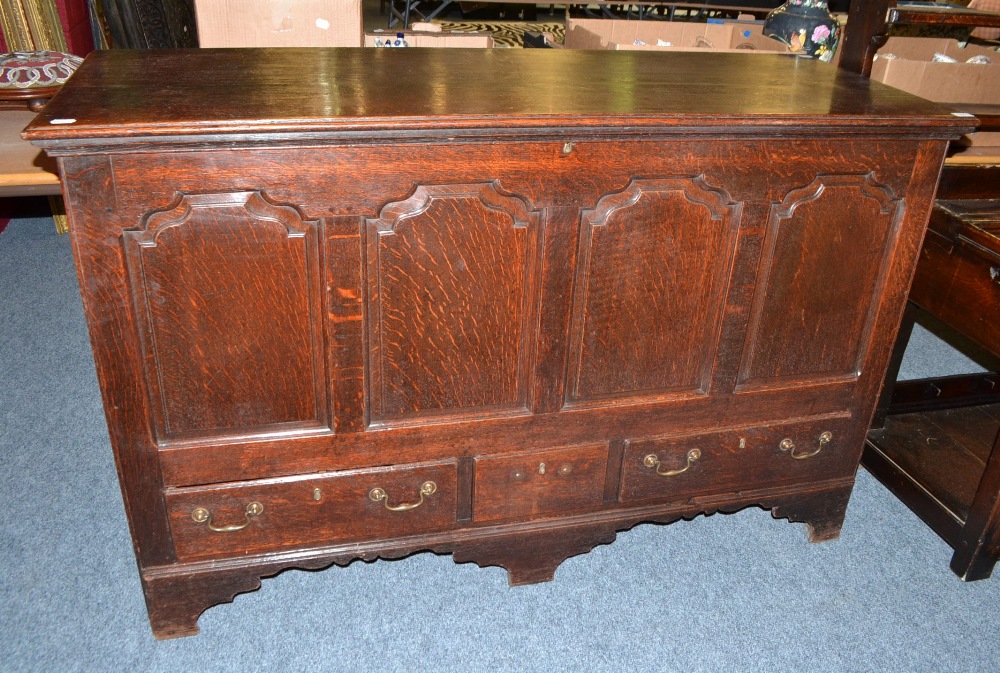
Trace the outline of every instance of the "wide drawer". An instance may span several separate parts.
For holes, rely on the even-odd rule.
[[[475,522],[485,522],[535,517],[599,507],[603,504],[608,458],[608,443],[600,443],[500,456],[482,456],[475,459],[474,516]]]
[[[209,557],[239,555],[360,540],[375,540],[446,529],[455,524],[457,467],[454,461],[372,469],[168,491],[166,497],[176,552],[180,560]]]
[[[857,447],[845,447],[849,418],[844,417],[791,425],[762,426],[683,436],[629,441],[625,451],[622,475],[621,502],[686,498],[695,495],[756,489],[788,483],[845,476],[856,468]]]

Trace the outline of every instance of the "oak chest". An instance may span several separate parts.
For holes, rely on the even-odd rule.
[[[59,159],[80,283],[113,446],[154,632],[159,638],[193,634],[200,613],[287,567],[309,568],[429,550],[508,570],[512,584],[550,580],[558,564],[634,525],[757,506],[807,526],[813,541],[837,537],[922,238],[947,142],[973,126],[921,100],[818,63],[763,55],[621,52],[315,49],[97,53],[25,132]]]

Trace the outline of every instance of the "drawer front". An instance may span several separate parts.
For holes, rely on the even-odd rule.
[[[176,553],[180,560],[219,556],[242,555],[290,548],[314,546],[356,540],[375,540],[447,529],[456,523],[456,463],[446,462],[358,471],[171,491],[166,496]]]
[[[755,489],[807,480],[848,476],[856,467],[856,447],[844,447],[849,418],[836,418],[793,425],[763,426],[676,437],[630,441],[625,451],[620,498],[623,503],[648,500],[669,500],[703,494]]]
[[[486,522],[526,518],[599,507],[603,503],[608,459],[608,445],[603,443],[511,455],[477,457],[475,461],[475,478],[473,515],[476,522]]]

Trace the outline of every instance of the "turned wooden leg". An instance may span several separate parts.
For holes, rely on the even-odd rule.
[[[153,572],[143,574],[143,586],[151,628],[155,637],[160,640],[196,635],[199,631],[197,620],[204,611],[215,605],[231,602],[236,595],[258,589],[260,585],[259,576],[228,573],[174,574]]]
[[[826,491],[805,496],[771,509],[773,518],[786,518],[791,522],[805,523],[809,541],[815,543],[838,539],[842,527],[851,493],[853,488],[849,486],[832,492]]]

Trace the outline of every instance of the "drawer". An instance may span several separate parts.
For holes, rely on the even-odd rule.
[[[603,504],[608,458],[608,444],[601,443],[501,456],[480,456],[475,459],[475,477],[473,515],[475,522],[486,522],[533,517],[599,507]]]
[[[384,539],[446,529],[456,524],[456,462],[441,462],[407,466],[371,469],[167,491],[166,498],[176,553],[180,560],[220,556],[243,555],[290,548],[314,546],[352,541]]]
[[[731,492],[826,478],[844,477],[855,472],[859,447],[844,446],[849,434],[849,416],[800,424],[750,427],[703,434],[629,441],[624,454],[620,500],[624,503],[648,500],[669,500],[702,494]]]

